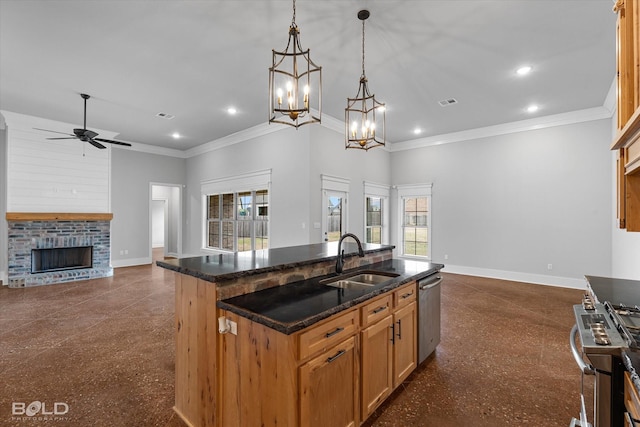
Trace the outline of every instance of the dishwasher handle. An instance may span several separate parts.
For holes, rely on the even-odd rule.
[[[575,360],[577,364],[583,373],[589,375],[595,375],[595,370],[593,366],[585,362],[582,357],[576,345],[575,339],[578,334],[578,326],[576,323],[571,330],[569,338],[569,342],[572,353]]]
[[[425,290],[430,289],[440,284],[443,280],[442,276],[437,275],[433,280],[427,281],[422,281],[418,282],[419,290]]]

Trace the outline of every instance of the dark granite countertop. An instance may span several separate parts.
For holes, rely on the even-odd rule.
[[[640,281],[636,280],[620,279],[606,277],[592,276],[585,276],[589,286],[597,298],[598,302],[603,303],[606,301],[616,305],[623,304],[627,306],[640,306]]]
[[[218,282],[250,275],[282,270],[329,260],[337,256],[337,242],[331,242],[279,248],[213,255],[208,255],[170,260],[156,261],[158,266],[184,274],[196,277],[209,282]],[[395,246],[371,244],[362,244],[365,254],[392,250]],[[343,241],[342,246],[346,257],[357,256],[357,245],[349,241]]]
[[[412,281],[418,280],[438,272],[445,265],[426,262],[392,259],[343,272],[343,274],[366,270],[374,270],[395,273],[399,275],[377,285],[363,289],[341,289],[320,284],[322,280],[336,276],[336,274],[322,276],[267,289],[217,302],[218,307],[267,326],[285,334],[290,334],[346,309]]]

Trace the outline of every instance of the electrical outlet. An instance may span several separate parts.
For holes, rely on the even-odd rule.
[[[445,254],[444,257],[445,260],[448,260],[448,254]]]
[[[547,266],[548,270],[552,270],[553,269],[553,265],[552,264],[548,264]]]

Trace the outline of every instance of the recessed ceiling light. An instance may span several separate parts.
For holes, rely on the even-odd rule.
[[[418,135],[422,133],[422,129],[418,128],[415,128],[413,132],[414,134]]]
[[[530,113],[533,113],[539,110],[539,106],[537,105],[533,104],[529,106],[528,106],[526,110]]]
[[[523,66],[517,69],[516,72],[518,75],[523,76],[528,74],[532,71],[532,67],[527,65],[528,66]]]
[[[227,113],[231,115],[235,115],[237,112],[237,110],[233,107],[228,107],[227,109]]]
[[[171,136],[175,139],[179,139],[181,136],[178,132],[174,132]]]

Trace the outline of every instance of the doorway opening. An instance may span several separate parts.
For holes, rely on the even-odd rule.
[[[149,206],[150,224],[149,240],[150,254],[152,260],[168,258],[179,258],[182,253],[182,185],[170,184],[151,183],[151,198]]]

